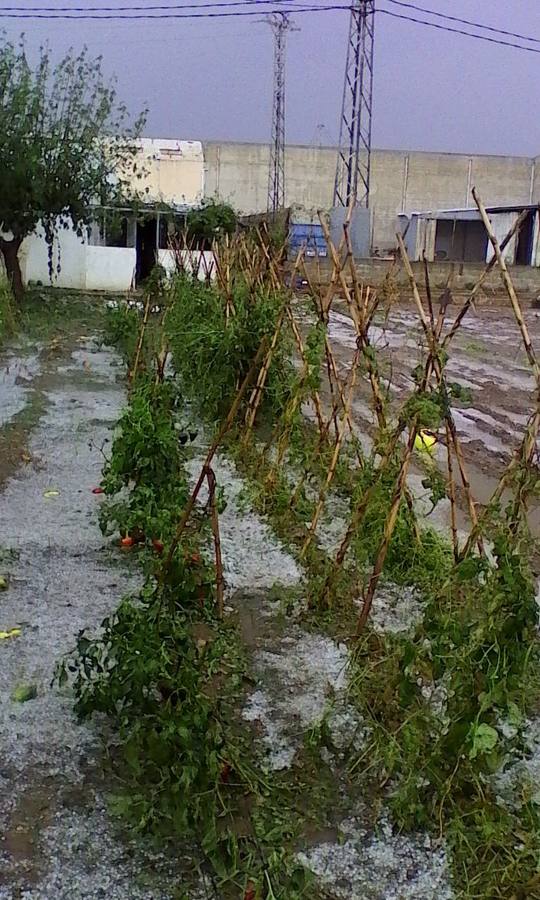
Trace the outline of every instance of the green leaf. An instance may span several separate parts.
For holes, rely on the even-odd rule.
[[[11,694],[11,698],[13,702],[24,703],[37,697],[37,686],[33,683],[28,685],[21,685],[16,687]]]
[[[486,723],[481,723],[475,726],[474,725],[471,733],[472,743],[469,753],[469,758],[474,759],[479,755],[489,753],[493,750],[498,742],[499,738],[498,732],[491,726]]]

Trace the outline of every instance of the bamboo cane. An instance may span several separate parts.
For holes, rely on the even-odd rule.
[[[300,333],[290,306],[287,306],[287,314],[295,340],[304,364],[306,364],[306,358],[304,345]],[[320,397],[318,391],[314,390],[311,395],[316,414],[319,433],[321,432],[324,426]]]
[[[179,522],[162,569],[161,577],[162,581],[170,568],[174,554],[193,509],[213,458],[225,435],[230,429],[236,417],[244,396],[259,366],[266,348],[267,339],[263,338],[256,355],[245,378],[236,395],[226,417],[213,440],[208,451],[198,479]]]
[[[455,484],[453,470],[451,436],[448,421],[445,422],[446,432],[447,468],[451,518],[451,524],[452,538],[454,561],[457,562],[459,557],[459,549],[457,529],[456,500]]]
[[[139,332],[138,340],[133,365],[129,373],[128,380],[130,385],[137,373],[146,329],[148,321],[150,309],[151,299],[152,299],[150,294],[148,294],[145,306],[143,318]]]
[[[279,314],[269,348],[264,362],[258,374],[256,385],[252,392],[250,397],[246,414],[246,429],[244,433],[243,442],[246,444],[251,430],[252,430],[258,408],[262,398],[262,393],[264,388],[275,350],[284,318],[286,305],[282,307]]]
[[[444,350],[452,339],[460,326],[461,322],[468,311],[473,304],[475,298],[487,277],[497,263],[497,258],[495,253],[486,266],[475,284],[457,316],[450,330],[444,339],[442,345]],[[505,237],[500,246],[502,252],[520,228],[528,214],[528,210],[523,210]]]
[[[392,502],[385,522],[383,539],[379,548],[358,621],[357,630],[357,636],[361,633],[367,621],[372,605],[375,592],[384,564],[395,526],[402,498],[417,431],[416,421],[412,426],[396,484]]]
[[[385,453],[381,459],[374,477],[370,485],[364,492],[360,501],[352,513],[348,527],[336,554],[332,570],[327,575],[321,591],[322,602],[327,603],[337,570],[343,565],[346,555],[356,531],[363,519],[370,501],[388,464],[394,453],[406,423],[400,422],[395,429]]]
[[[530,365],[533,371],[540,397],[540,369],[527,327],[522,315],[521,308],[504,257],[488,216],[476,189],[473,187],[472,194],[481,216],[496,257],[502,280],[511,303],[512,307],[522,338]]]
[[[304,544],[301,551],[301,557],[304,557],[313,539],[315,532],[324,504],[325,498],[334,476],[347,424],[347,419],[349,412],[356,380],[356,376],[359,357],[358,350],[353,361],[349,390],[333,452],[332,457],[325,481],[319,493],[317,505],[312,518]]]
[[[479,522],[471,531],[467,540],[460,554],[461,560],[469,554],[477,536],[480,532],[488,511],[491,506],[498,503],[511,478],[521,462],[529,465],[534,454],[540,429],[540,409],[538,408],[530,419],[520,447],[507,467],[491,497]]]
[[[218,617],[223,619],[224,595],[224,580],[218,514],[216,500],[216,480],[214,471],[208,465],[206,475],[208,484],[211,519],[211,525],[213,534],[216,569],[216,598]]]
[[[431,368],[433,368],[439,385],[443,384],[444,378],[438,355],[438,338],[441,332],[444,318],[444,310],[439,311],[439,319],[435,332],[431,331],[429,323],[424,311],[416,281],[402,237],[399,233],[397,238],[401,256],[409,281],[415,303],[417,307],[424,332],[428,341],[430,352],[424,372],[423,383],[427,384],[430,376]],[[448,425],[457,460],[463,486],[467,501],[470,518],[473,528],[477,525],[478,519],[476,508],[472,494],[463,456],[455,425],[450,411],[448,411],[445,418]],[[477,541],[480,554],[484,553],[482,538],[478,536]]]

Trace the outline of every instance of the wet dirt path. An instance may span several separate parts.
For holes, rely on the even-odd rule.
[[[21,631],[0,641],[0,900],[92,900],[101,896],[117,900],[154,900],[171,897],[166,885],[174,881],[169,860],[145,846],[123,838],[107,812],[106,797],[109,787],[102,772],[103,749],[98,725],[77,725],[72,710],[72,696],[50,685],[56,662],[72,647],[79,629],[97,626],[137,578],[112,550],[104,549],[96,515],[99,498],[91,490],[98,483],[103,459],[100,450],[110,433],[124,399],[115,358],[87,336],[76,336],[73,341],[54,342],[25,355],[3,354],[3,378],[0,382],[0,407],[4,415],[0,477],[0,573],[8,578],[8,588],[0,593],[0,632]],[[16,702],[16,691],[30,695],[26,702]]]

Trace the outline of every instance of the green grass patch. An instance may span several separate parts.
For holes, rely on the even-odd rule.
[[[0,276],[0,346],[4,341],[15,333],[17,326],[17,322],[15,310],[15,305],[12,293],[8,283],[6,279]]]

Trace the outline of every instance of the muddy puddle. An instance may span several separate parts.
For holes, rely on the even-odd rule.
[[[24,409],[35,378],[40,372],[41,364],[38,352],[27,353],[23,351],[19,354],[12,351],[0,355],[0,428],[12,420]]]

